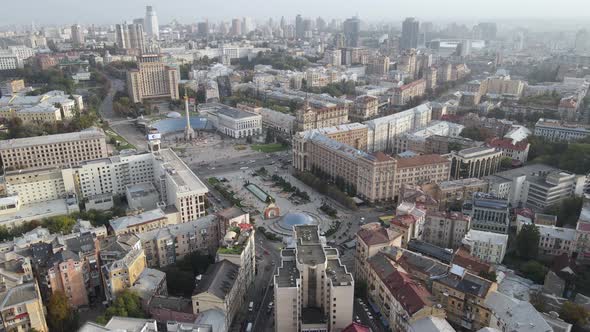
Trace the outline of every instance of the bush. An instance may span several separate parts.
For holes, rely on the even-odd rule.
[[[533,281],[538,284],[543,284],[544,282],[545,276],[548,272],[548,268],[540,263],[536,261],[531,260],[526,262],[521,268],[521,272],[523,273],[525,277]]]
[[[293,175],[307,185],[313,188],[319,192],[326,195],[330,197],[339,203],[352,210],[357,210],[358,208],[356,204],[352,199],[352,198],[333,185],[329,184],[323,180],[309,172],[297,172]]]

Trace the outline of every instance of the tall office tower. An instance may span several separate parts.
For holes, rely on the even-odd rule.
[[[301,15],[299,13],[296,17],[295,28],[295,32],[296,38],[303,39],[305,36],[305,31],[303,19]]]
[[[420,30],[419,45],[424,45],[432,39],[431,35],[434,29],[434,26],[432,22],[422,22],[420,25]]]
[[[590,50],[590,35],[587,30],[583,29],[581,30],[580,30],[576,33],[574,50],[576,54],[585,54],[589,52]]]
[[[76,46],[82,46],[84,43],[84,39],[82,29],[80,25],[76,24],[71,26],[71,40],[73,45]]]
[[[197,26],[197,32],[199,36],[203,36],[204,37],[208,36],[209,30],[209,25],[208,21],[204,21],[206,22],[199,22]]]
[[[115,29],[116,33],[117,46],[122,49],[134,49],[140,52],[145,52],[145,39],[144,35],[143,26],[139,24],[134,24],[124,23],[122,24],[117,24]]]
[[[400,44],[400,47],[402,50],[407,49],[416,48],[418,47],[419,27],[419,22],[414,18],[409,17],[405,19],[402,25],[402,32]]]
[[[347,47],[360,47],[360,21],[357,17],[353,17],[345,20],[343,24],[343,28],[346,40]]]
[[[316,20],[316,26],[319,32],[320,31],[324,31],[326,29],[327,25],[326,21],[321,17],[318,17]]]
[[[159,38],[159,26],[157,16],[155,11],[152,6],[147,6],[146,8],[145,27],[145,31],[149,39],[154,40],[158,40]]]
[[[238,36],[242,34],[241,29],[241,23],[240,19],[236,18],[231,20],[233,21],[232,22],[230,34],[233,36]]]
[[[281,264],[274,277],[275,319],[275,331],[286,332],[309,331],[341,331],[352,322],[353,306],[354,281],[352,275],[341,262],[337,249],[326,246],[325,241],[320,235],[318,225],[307,225],[303,224],[294,227],[293,233],[295,248],[283,249],[281,253]],[[310,216],[293,214],[294,219],[302,219],[307,222]]]
[[[496,23],[490,22],[482,22],[480,23],[474,27],[474,35],[473,37],[478,39],[482,39],[486,41],[494,40],[496,37],[497,31],[497,27]]]
[[[280,22],[280,28],[284,31],[286,28],[287,24],[285,19],[284,16],[282,16]]]
[[[133,24],[143,25],[141,26],[144,27],[145,27],[145,19],[143,18],[135,18],[137,19],[133,19]]]
[[[312,35],[313,25],[313,21],[310,19],[306,19],[303,21],[304,37],[305,38],[310,38],[314,35]]]
[[[179,78],[179,72],[176,68],[165,65],[159,54],[143,54],[137,58],[138,69],[133,69],[127,72],[127,81],[128,93],[133,103],[140,103],[147,99],[165,99],[179,100],[179,94],[178,88]]]
[[[253,30],[253,23],[251,18],[249,17],[244,17],[242,20],[241,34],[246,35]]]

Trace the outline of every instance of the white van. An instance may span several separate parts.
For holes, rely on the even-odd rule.
[[[249,310],[248,308],[249,312],[251,312],[253,311],[254,302],[250,302],[249,305]]]
[[[252,330],[252,323],[248,323],[247,327],[246,328],[245,332],[251,332]]]

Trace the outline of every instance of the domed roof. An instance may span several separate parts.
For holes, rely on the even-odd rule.
[[[317,221],[307,214],[303,213],[288,213],[282,217],[280,222],[284,228],[288,229],[292,229],[293,226],[306,225],[318,225]]]
[[[181,114],[177,112],[173,111],[171,113],[170,111],[167,115],[168,118],[180,118],[181,116]]]

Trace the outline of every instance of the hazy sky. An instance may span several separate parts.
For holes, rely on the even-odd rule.
[[[361,18],[370,19],[398,20],[409,15],[431,20],[455,18],[459,19],[512,18],[580,18],[590,16],[590,0],[398,0],[218,0],[152,0],[149,4],[142,0],[0,0],[0,25],[13,24],[28,24],[32,21],[42,24],[99,23],[115,23],[144,15],[146,5],[150,4],[155,7],[161,24],[167,23],[175,18],[184,23],[192,22],[205,18],[218,19],[247,16],[256,18],[285,16],[290,19],[298,13],[311,17],[342,18],[358,14]]]

